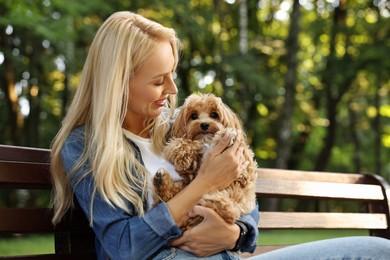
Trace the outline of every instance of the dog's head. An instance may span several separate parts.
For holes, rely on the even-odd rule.
[[[225,104],[222,101],[222,99],[212,94],[191,94],[185,101],[177,117],[173,126],[172,133],[174,137],[182,137],[194,140],[203,140],[214,137],[215,133],[224,128],[229,128],[237,130],[241,130],[242,126],[241,122],[234,112]]]

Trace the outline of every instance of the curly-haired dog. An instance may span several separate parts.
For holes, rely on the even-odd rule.
[[[168,143],[164,151],[165,156],[175,167],[177,172],[183,179],[175,182],[171,179],[170,174],[164,169],[160,169],[156,174],[153,180],[155,191],[154,203],[157,204],[162,200],[166,202],[179,192],[195,178],[203,157],[208,150],[211,149],[226,132],[233,135],[238,133],[238,129],[242,133],[241,144],[244,148],[244,156],[250,163],[235,181],[225,189],[209,194],[205,194],[198,204],[215,210],[226,222],[231,224],[238,220],[241,215],[248,213],[254,208],[255,198],[255,183],[257,176],[256,171],[257,165],[253,158],[254,154],[247,143],[242,124],[237,116],[221,99],[211,94],[192,94],[185,101],[172,127],[172,138]],[[182,229],[184,230],[199,223],[203,219],[199,218],[191,219]]]

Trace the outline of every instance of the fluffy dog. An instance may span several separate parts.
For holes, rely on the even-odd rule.
[[[172,127],[172,137],[164,150],[164,155],[175,167],[177,172],[183,179],[175,182],[171,179],[170,174],[164,169],[160,169],[155,175],[153,181],[155,192],[154,203],[157,204],[162,200],[166,202],[179,192],[195,178],[203,158],[208,151],[227,133],[231,134],[233,141],[235,136],[240,129],[242,136],[240,145],[244,147],[244,156],[250,163],[233,183],[225,189],[213,193],[205,194],[198,204],[215,210],[226,222],[231,224],[238,220],[241,215],[248,213],[254,208],[255,198],[255,183],[257,176],[256,171],[257,165],[254,159],[254,154],[247,143],[242,124],[238,117],[221,99],[211,94],[192,94],[185,101]],[[191,219],[182,229],[184,230],[196,225],[203,219],[200,218]]]

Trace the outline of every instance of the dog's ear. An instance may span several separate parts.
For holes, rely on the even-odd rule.
[[[226,127],[232,128],[234,129],[241,130],[243,129],[242,122],[235,112],[228,106],[220,100],[220,105],[222,114],[221,118],[222,124]]]
[[[183,137],[185,133],[186,118],[187,110],[185,105],[183,105],[183,106],[179,108],[180,110],[173,124],[172,129],[172,137]]]

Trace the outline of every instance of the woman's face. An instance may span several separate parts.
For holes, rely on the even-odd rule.
[[[129,102],[124,127],[135,134],[139,134],[143,130],[145,120],[159,116],[164,106],[166,105],[169,94],[177,94],[177,88],[174,82],[173,77],[174,64],[175,62],[171,44],[167,41],[161,41],[158,45],[155,50],[145,62],[139,71],[134,76],[130,85]]]

